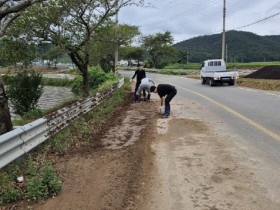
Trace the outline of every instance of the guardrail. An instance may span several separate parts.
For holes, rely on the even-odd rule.
[[[44,117],[20,127],[13,130],[0,136],[0,168],[2,168],[11,162],[23,155],[27,153],[34,148],[64,128],[68,125],[75,119],[84,114],[88,112],[102,102],[106,98],[107,98],[117,89],[121,87],[124,83],[124,77],[119,82],[97,93],[93,96],[87,98],[83,100],[80,100],[70,105],[64,107]]]

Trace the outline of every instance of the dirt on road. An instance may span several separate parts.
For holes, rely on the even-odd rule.
[[[17,206],[13,209],[64,210],[169,210],[208,209],[214,210],[223,209],[261,210],[265,209],[276,210],[280,209],[279,190],[279,169],[275,168],[267,174],[268,167],[264,159],[259,159],[258,153],[240,140],[238,135],[231,133],[230,129],[225,126],[224,122],[194,102],[186,100],[176,96],[171,103],[171,117],[163,120],[158,110],[159,101],[158,96],[153,95],[151,102],[131,103],[116,112],[99,134],[97,135],[93,145],[85,147],[66,156],[55,165],[63,179],[63,190],[58,196],[28,207]]]

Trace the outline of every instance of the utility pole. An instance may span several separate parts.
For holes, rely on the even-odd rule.
[[[228,46],[229,45],[225,44],[225,60],[226,64],[228,60]]]
[[[116,20],[116,41],[115,56],[115,60],[114,65],[115,63],[114,69],[114,73],[117,74],[118,62],[118,57],[119,57],[118,53],[119,55],[118,50],[119,46],[118,45],[118,11],[116,13],[115,19],[116,17],[115,22]],[[116,3],[116,10],[118,10],[118,1]]]
[[[226,0],[224,0],[223,3],[223,25],[222,40],[222,59],[226,58],[225,57],[225,27],[226,11]]]

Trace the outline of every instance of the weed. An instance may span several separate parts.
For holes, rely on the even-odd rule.
[[[59,177],[54,170],[50,164],[46,164],[42,171],[42,181],[45,186],[47,186],[48,190],[48,194],[54,196],[52,195],[57,195],[61,190],[62,186],[62,182],[61,182]]]
[[[3,203],[11,202],[16,200],[20,197],[20,193],[18,189],[16,189],[14,185],[15,181],[15,179],[13,179],[13,175],[11,173],[10,175],[7,173],[1,173],[1,177],[0,184],[1,188],[0,189],[0,204],[5,204]]]
[[[43,183],[43,179],[39,177],[33,177],[29,179],[28,179],[25,185],[26,195],[27,198],[34,200],[38,200],[44,198],[48,194],[48,190],[47,186]]]
[[[72,80],[65,78],[66,79],[50,78],[43,78],[43,84],[46,86],[54,86],[67,87],[71,87],[73,82]]]
[[[10,164],[5,168],[0,170],[0,200],[1,204],[7,203],[13,201],[26,198],[35,201],[51,196],[57,195],[62,190],[62,183],[59,176],[52,166],[50,162],[45,162],[48,157],[57,158],[55,155],[59,155],[68,151],[69,148],[74,145],[87,145],[87,143],[94,140],[92,134],[96,132],[104,123],[105,118],[112,114],[113,110],[123,102],[124,98],[124,92],[130,90],[130,86],[126,78],[125,86],[113,92],[109,99],[104,101],[93,110],[82,116],[36,149],[30,152],[26,158],[18,165],[14,164]],[[25,179],[25,184],[21,187],[18,186],[15,180],[19,175],[23,175]]]

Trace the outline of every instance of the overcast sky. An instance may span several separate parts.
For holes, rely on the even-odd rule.
[[[146,3],[150,3],[154,6],[148,8],[132,7],[123,8],[120,12],[118,16],[119,23],[123,23],[140,26],[140,30],[143,35],[149,35],[161,32],[169,31],[172,33],[175,43],[195,37],[199,36],[215,34],[222,32],[223,10],[223,0],[146,0]],[[248,31],[260,35],[280,35],[280,0],[226,0],[226,30],[234,30]]]

